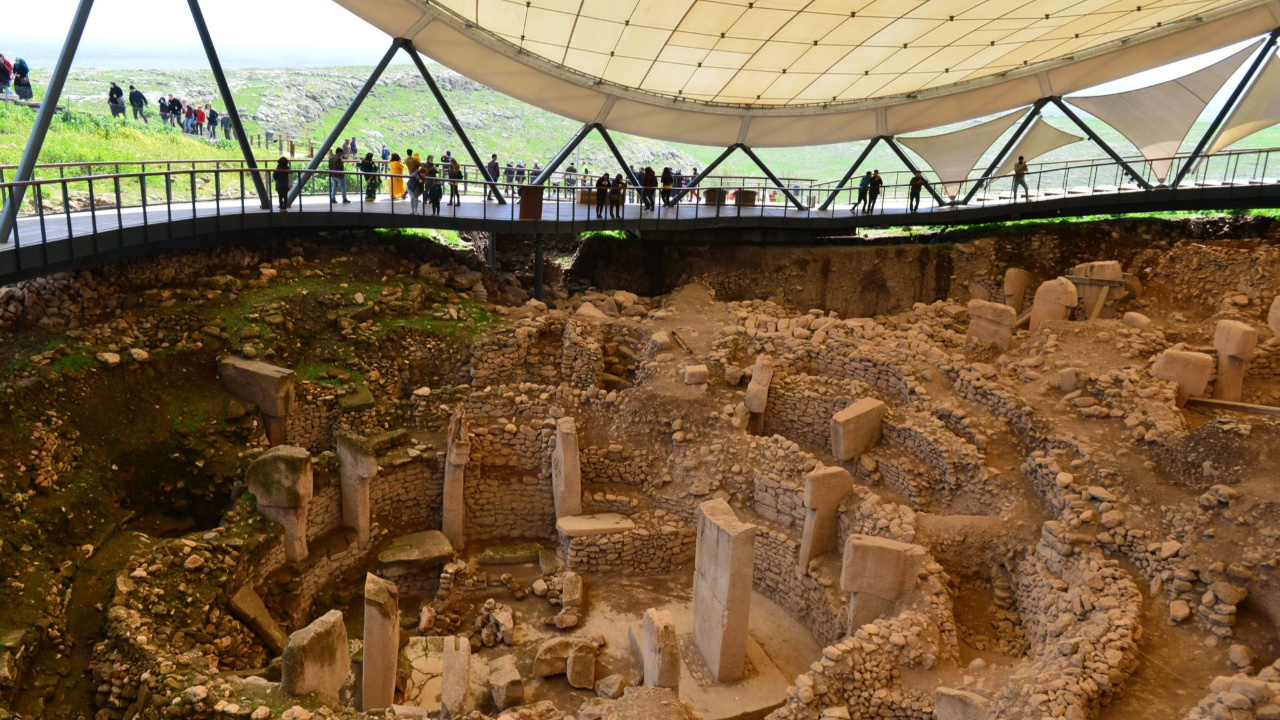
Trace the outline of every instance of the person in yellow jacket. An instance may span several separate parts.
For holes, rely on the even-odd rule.
[[[392,201],[399,199],[403,199],[405,195],[405,187],[404,178],[406,174],[406,167],[401,161],[399,154],[392,153],[388,167],[390,176],[389,185],[390,197]]]

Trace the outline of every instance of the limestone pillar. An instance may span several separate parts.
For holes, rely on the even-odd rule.
[[[1249,325],[1235,320],[1221,320],[1216,325],[1214,344],[1217,354],[1217,375],[1214,388],[1214,398],[1238,402],[1242,399],[1243,382],[1247,366],[1255,352],[1257,340],[1257,330]]]
[[[681,669],[679,647],[672,613],[651,608],[646,610],[643,616],[640,649],[643,668],[643,685],[649,687],[660,687],[678,689]]]
[[[1008,268],[1004,276],[1003,285],[1004,304],[1014,308],[1015,312],[1021,313],[1024,308],[1025,294],[1032,281],[1032,275],[1027,271],[1020,268]]]
[[[1043,322],[1058,320],[1069,320],[1079,302],[1079,298],[1076,286],[1064,276],[1042,283],[1035,293],[1030,316],[1030,328],[1033,332]]]
[[[397,665],[399,654],[400,615],[398,603],[398,589],[395,584],[371,574],[366,575],[364,594],[364,620],[362,686],[362,710],[370,711],[388,708],[394,703]]]
[[[332,703],[337,702],[339,692],[350,674],[350,663],[346,630],[341,610],[332,610],[290,636],[282,657],[281,689],[286,695],[299,696],[314,694]]]
[[[970,300],[968,304],[969,324],[966,336],[966,342],[977,341],[981,343],[994,345],[1002,351],[1008,350],[1017,316],[1015,309],[1007,305],[979,300]]]
[[[1111,318],[1111,311],[1104,303],[1118,298],[1125,293],[1123,286],[1112,287],[1107,285],[1081,284],[1080,294],[1085,313],[1091,313],[1100,300],[1103,304],[1101,311],[1096,317],[1100,318]],[[1071,273],[1075,276],[1093,278],[1103,280],[1123,282],[1124,276],[1121,264],[1117,261],[1096,261],[1076,265]]]
[[[717,682],[726,683],[742,679],[744,670],[753,575],[755,526],[739,520],[725,499],[715,499],[699,505],[693,595],[694,628],[693,640]]]
[[[378,471],[376,455],[362,437],[345,431],[337,436],[336,449],[341,493],[342,521],[344,526],[355,529],[360,546],[366,545],[370,538],[370,518],[371,512],[370,487]]]
[[[313,495],[313,480],[311,455],[302,448],[281,445],[268,450],[250,464],[246,474],[247,489],[254,495],[259,513],[283,527],[285,538],[285,553],[289,562],[301,562],[308,557],[307,536],[307,506]]]
[[[749,430],[754,434],[762,434],[764,427],[764,415],[767,405],[770,385],[774,372],[773,363],[771,357],[765,354],[761,354],[756,357],[753,369],[752,378],[747,389],[745,399],[745,405],[750,413],[749,424]]]
[[[467,639],[455,636],[446,636],[444,640],[443,669],[441,691],[441,718],[455,718],[475,709],[476,701],[472,694],[471,669],[471,646]]]
[[[805,476],[804,500],[806,515],[798,561],[798,571],[804,573],[812,559],[836,549],[838,542],[838,511],[840,503],[852,487],[853,480],[849,472],[840,467],[824,467],[813,470]]]
[[[455,414],[451,417],[447,442],[444,483],[442,497],[442,531],[449,540],[455,550],[463,550],[465,542],[465,485],[464,478],[466,465],[469,461],[470,447],[467,420],[459,414]]]
[[[556,421],[555,442],[551,457],[553,498],[556,518],[582,515],[581,473],[579,447],[575,420],[570,417],[562,417]]]
[[[1152,366],[1152,376],[1173,382],[1177,385],[1176,405],[1183,406],[1188,398],[1203,396],[1209,382],[1213,375],[1215,364],[1213,357],[1205,353],[1168,349],[1163,351]]]
[[[853,460],[878,443],[881,437],[881,423],[887,411],[887,406],[881,401],[871,398],[863,398],[835,414],[831,421],[831,435],[832,453],[841,461]]]
[[[884,609],[915,587],[927,556],[923,547],[879,537],[863,535],[850,535],[845,544],[841,576],[841,590],[851,593],[848,632],[851,634],[863,625],[875,620]]]
[[[256,405],[263,416],[268,438],[272,446],[286,443],[287,419],[295,404],[295,388],[296,376],[293,370],[258,361],[254,361],[229,355],[219,362],[220,378],[225,389],[239,399]]]
[[[1280,296],[1277,296],[1273,301],[1268,313],[1267,324],[1275,336],[1280,337]]]

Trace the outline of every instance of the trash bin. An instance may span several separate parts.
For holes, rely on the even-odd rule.
[[[542,216],[543,196],[544,185],[521,185],[519,189],[520,208],[519,219],[524,220],[540,220]]]

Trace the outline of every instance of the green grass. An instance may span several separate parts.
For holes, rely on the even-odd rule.
[[[452,320],[436,318],[426,314],[410,317],[393,317],[381,319],[374,334],[378,337],[384,337],[393,330],[400,328],[408,328],[445,338],[471,338],[498,320],[482,306],[471,300],[465,299],[457,303],[459,311],[459,320]]]
[[[348,382],[361,385],[367,383],[364,374],[359,371],[341,367],[333,364],[314,360],[308,360],[299,364],[295,369],[296,376],[303,381],[316,382],[328,385],[340,385],[343,381],[325,375],[332,369],[337,369],[350,375]]]
[[[49,365],[49,367],[53,372],[62,373],[71,370],[82,371],[94,366],[96,361],[93,351],[86,348],[82,348],[77,350],[70,355],[60,358]]]

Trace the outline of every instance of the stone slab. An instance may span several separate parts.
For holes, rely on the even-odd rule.
[[[327,700],[335,701],[350,672],[350,662],[346,630],[341,610],[332,610],[305,627],[291,634],[283,655],[281,683],[282,690],[286,695],[299,696],[314,694]]]
[[[832,451],[836,458],[843,461],[853,460],[878,443],[881,436],[881,423],[887,412],[887,406],[882,401],[872,398],[862,398],[832,416],[830,428]]]
[[[636,526],[632,520],[616,513],[600,513],[602,514],[582,515],[559,518],[556,523],[557,532],[563,537],[582,537],[600,535],[614,534],[633,530]]]
[[[219,369],[222,382],[225,389],[237,398],[257,405],[261,412],[269,416],[286,417],[292,410],[295,403],[295,390],[296,376],[293,370],[258,361],[229,356],[220,360]]]
[[[442,532],[433,530],[405,535],[393,539],[387,547],[378,553],[378,562],[383,565],[393,565],[410,566],[416,569],[427,569],[444,565],[452,559],[455,553],[453,546]]]
[[[231,596],[229,603],[232,613],[258,635],[272,652],[278,654],[283,652],[288,642],[288,635],[283,628],[270,614],[260,597],[252,587],[246,584]]]
[[[853,593],[869,593],[883,599],[894,601],[903,593],[915,587],[927,556],[925,549],[921,546],[873,536],[853,534],[849,536],[845,545],[841,576],[841,590]]]

